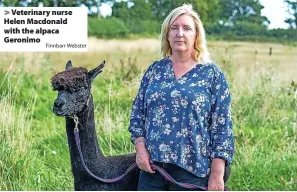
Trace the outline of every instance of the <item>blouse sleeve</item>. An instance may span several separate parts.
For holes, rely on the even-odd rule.
[[[145,126],[144,128],[145,122],[145,101],[144,99],[146,90],[149,83],[150,77],[152,73],[152,69],[154,64],[153,64],[149,66],[142,78],[138,92],[133,102],[132,107],[130,118],[130,124],[128,128],[128,130],[131,134],[131,135],[130,139],[133,144],[135,140],[135,139],[139,137],[145,137]]]
[[[233,129],[231,115],[231,96],[229,86],[225,77],[225,76],[221,70],[215,72],[215,78],[213,86],[212,98],[211,105],[211,127],[210,125],[212,145],[211,159],[218,158],[226,160],[226,166],[232,163],[234,152],[234,146]]]

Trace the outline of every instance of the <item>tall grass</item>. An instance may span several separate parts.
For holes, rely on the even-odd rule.
[[[63,118],[55,116],[52,112],[52,105],[57,95],[51,88],[50,78],[55,72],[63,70],[65,61],[72,59],[75,66],[83,66],[89,69],[100,63],[104,58],[108,61],[103,73],[99,75],[93,84],[92,91],[95,107],[95,119],[100,147],[106,155],[126,154],[133,151],[127,130],[132,102],[136,94],[143,73],[146,67],[157,58],[157,52],[152,50],[145,52],[141,44],[139,48],[135,47],[130,51],[117,52],[108,47],[106,51],[71,54],[43,53],[39,55],[29,56],[25,54],[3,54],[0,60],[1,65],[5,71],[0,71],[0,133],[0,190],[73,190],[73,180],[70,167],[70,161],[65,130],[65,123]],[[297,104],[297,84],[291,81],[293,72],[288,73],[288,62],[280,63],[280,54],[273,57],[266,56],[264,45],[257,45],[259,50],[257,56],[253,51],[249,51],[255,44],[212,42],[210,46],[216,61],[226,74],[232,93],[232,109],[235,143],[235,156],[230,180],[227,185],[233,190],[297,190],[296,140]],[[292,58],[290,47],[283,47],[288,58]],[[28,70],[31,61],[38,65],[35,70]],[[241,62],[237,57],[250,58]],[[116,46],[115,40],[106,42]],[[15,57],[14,66],[9,65]],[[122,46],[123,41],[119,41],[117,46]],[[288,75],[280,75],[282,71]],[[99,59],[97,63],[90,63]]]
[[[32,129],[32,114],[34,110],[35,102],[35,98],[30,98],[27,105],[23,105],[17,106],[14,100],[13,101],[15,87],[10,82],[10,76],[7,72],[1,83],[2,86],[6,80],[8,88],[6,92],[1,92],[0,104],[1,108],[0,113],[0,150],[1,154],[0,163],[0,174],[1,178],[0,183],[0,190],[16,190],[15,186],[19,183],[27,184],[23,182],[28,179],[27,173],[28,169],[21,171],[20,167],[25,167],[30,166],[30,160],[28,156],[30,157],[30,150],[33,144],[29,141],[32,139],[31,133]]]

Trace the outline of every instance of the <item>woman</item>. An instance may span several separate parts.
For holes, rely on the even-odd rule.
[[[161,48],[164,58],[151,64],[143,76],[138,93],[133,103],[129,129],[136,151],[136,163],[141,170],[138,190],[187,190],[172,183],[168,182],[157,172],[152,169],[150,164],[154,163],[162,167],[177,181],[206,187],[210,190],[223,190],[225,169],[233,162],[234,145],[231,116],[231,98],[227,81],[222,71],[211,60],[207,49],[204,28],[201,21],[191,5],[184,5],[173,10],[163,22],[161,33]]]

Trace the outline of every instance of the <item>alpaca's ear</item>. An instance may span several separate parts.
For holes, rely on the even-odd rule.
[[[72,67],[72,63],[70,59],[66,64],[65,70],[71,69]]]
[[[88,72],[88,77],[91,82],[95,79],[98,74],[102,72],[102,69],[105,65],[105,59],[100,65],[93,69]]]

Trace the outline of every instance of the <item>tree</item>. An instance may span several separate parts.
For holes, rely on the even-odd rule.
[[[14,7],[23,7],[27,5],[27,1],[25,0],[5,0],[1,2],[0,1],[0,6],[9,7],[9,6]]]
[[[120,1],[122,2],[115,2],[113,6],[112,7],[112,16],[120,19],[124,21],[126,21],[130,19],[130,9],[128,7],[128,2]]]
[[[236,25],[237,21],[242,21],[254,23],[263,26],[263,25],[267,27],[270,22],[267,18],[267,17],[261,15],[261,11],[264,7],[260,4],[259,0],[220,0],[219,2],[221,7],[220,18],[223,23],[223,24],[230,25]]]
[[[95,0],[60,0],[31,0],[31,3],[29,0],[28,6],[32,7],[36,7],[41,3],[42,3],[44,7],[78,7],[82,5],[84,5],[90,9],[93,6],[97,6],[98,4],[99,3]]]
[[[143,33],[147,33],[151,34],[156,33],[159,31],[160,25],[157,21],[155,21],[152,15],[152,8],[151,3],[145,0],[133,0],[135,1],[129,0],[131,1],[125,1],[117,2],[115,1],[113,6],[112,9],[112,16],[117,18],[123,21],[128,28],[130,33],[134,33],[136,34]]]
[[[25,7],[38,7],[40,3],[42,3],[44,7],[73,7],[80,6],[82,3],[86,5],[94,5],[92,4],[96,1],[94,0],[89,1],[85,0],[66,0],[62,1],[58,0],[20,0],[4,0],[2,4],[6,7],[10,6]]]
[[[151,3],[146,1],[147,0],[137,0],[131,1],[132,0],[128,1],[115,2],[112,8],[112,16],[116,17],[124,21],[138,20],[140,21],[147,20],[151,20],[153,19],[151,9]]]
[[[92,7],[99,7],[103,2],[107,2],[110,0],[5,0],[2,2],[0,2],[0,6],[9,7],[38,7],[41,3],[43,6],[44,7],[79,7],[83,5],[87,7],[88,7],[89,11]]]
[[[144,20],[151,20],[153,19],[152,12],[152,6],[151,2],[147,2],[146,0],[134,0],[134,4],[131,8],[131,17],[135,19]]]
[[[288,12],[290,16],[290,17],[285,19],[285,22],[289,24],[291,28],[293,28],[297,29],[297,0],[285,0],[283,1],[287,4],[288,8]]]
[[[197,11],[200,16],[201,20],[205,23],[212,23],[217,21],[218,20],[219,8],[219,0],[173,0],[175,1],[169,0],[149,0],[150,3],[151,1],[152,7],[152,12],[156,20],[163,21],[170,11],[179,6],[183,5],[184,3],[191,4],[192,4],[194,10]]]

